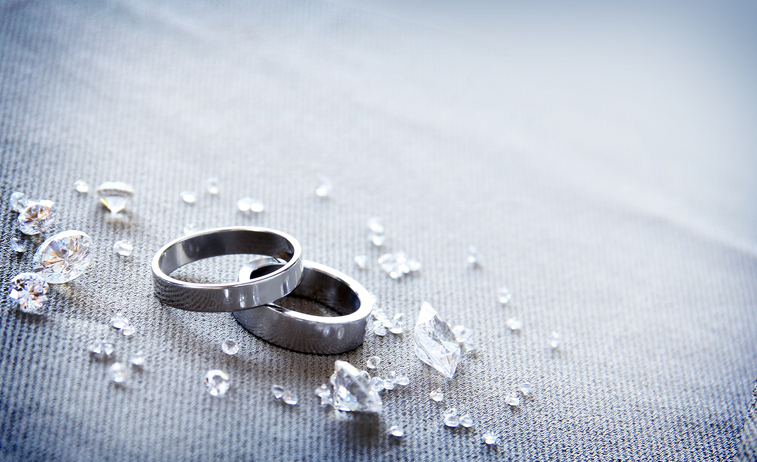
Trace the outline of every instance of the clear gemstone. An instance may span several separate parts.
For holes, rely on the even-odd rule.
[[[388,328],[391,333],[398,335],[404,333],[404,321],[405,317],[404,313],[396,313],[392,319]]]
[[[505,402],[509,405],[515,407],[519,406],[520,402],[520,400],[517,394],[518,393],[512,392],[506,397]]]
[[[359,371],[353,366],[347,362],[343,361],[336,361],[335,366],[334,389],[334,407],[339,410],[343,411],[380,412],[382,408],[382,403],[378,394],[372,387],[369,381],[360,375]]]
[[[129,372],[128,366],[125,364],[120,362],[116,362],[111,365],[109,369],[109,373],[112,380],[116,383],[122,383],[128,378]]]
[[[260,213],[264,211],[264,205],[260,201],[253,199],[249,197],[244,197],[237,202],[238,209],[244,213]]]
[[[135,366],[139,367],[143,367],[146,359],[144,353],[140,350],[131,357],[131,363]]]
[[[298,399],[296,394],[293,390],[289,389],[287,389],[282,396],[282,399],[286,404],[291,405],[295,405],[298,403]]]
[[[319,197],[325,198],[330,196],[332,185],[331,181],[327,178],[323,176],[319,176],[319,180],[320,182],[319,186],[315,189],[315,194]]]
[[[221,370],[209,370],[204,378],[204,382],[209,392],[212,396],[219,397],[223,396],[228,391],[230,384],[229,376]]]
[[[37,313],[48,299],[47,295],[49,288],[47,281],[38,274],[26,272],[17,275],[10,281],[8,296],[13,300],[20,310],[29,313]]]
[[[372,312],[372,315],[376,321],[380,321],[382,322],[388,319],[388,318],[386,314],[383,310],[377,310]]]
[[[460,426],[460,421],[459,417],[455,408],[450,408],[445,411],[444,416],[444,423],[447,427],[454,428]]]
[[[404,436],[404,431],[402,427],[395,425],[394,425],[389,428],[388,433],[390,435],[399,438]]]
[[[102,344],[102,353],[106,356],[111,356],[115,351],[115,345],[112,343],[103,341]]]
[[[197,227],[194,223],[190,223],[186,225],[185,225],[183,229],[183,234],[185,235],[194,233],[197,229]]]
[[[454,375],[461,355],[461,348],[448,324],[442,319],[429,303],[424,301],[421,306],[414,331],[415,341],[415,354],[422,361],[440,372],[444,376],[451,379]]]
[[[370,232],[374,234],[384,234],[385,229],[380,218],[378,217],[371,217],[367,222],[367,226]]]
[[[395,387],[395,382],[389,377],[387,377],[383,379],[383,386],[384,390],[393,390]]]
[[[329,394],[321,396],[320,397],[320,403],[322,406],[333,405],[333,401],[331,396],[331,392]]]
[[[403,387],[409,385],[410,382],[408,377],[406,373],[399,373],[396,378],[395,383]]]
[[[373,356],[369,357],[366,363],[366,366],[370,369],[376,369],[380,363],[381,362],[381,358],[377,356]]]
[[[235,355],[239,350],[239,346],[234,340],[230,339],[227,339],[222,342],[222,351],[228,355]]]
[[[436,402],[440,402],[444,399],[444,395],[440,388],[436,388],[438,389],[434,390],[429,393],[430,399]]]
[[[475,246],[471,245],[468,250],[467,262],[469,266],[474,267],[474,268],[478,266],[479,262],[478,257],[478,252]]]
[[[91,254],[92,240],[88,235],[80,231],[64,231],[53,236],[43,242],[37,250],[33,258],[34,271],[39,273],[49,283],[55,284],[68,282],[78,277],[90,266],[93,258]]]
[[[515,332],[522,330],[523,326],[522,322],[516,318],[510,318],[506,320],[506,326],[512,331],[517,331]]]
[[[91,343],[88,347],[88,351],[97,357],[101,357],[104,355],[103,346],[103,342],[102,340],[98,340]]]
[[[82,180],[78,180],[74,183],[74,187],[76,191],[82,194],[87,194],[89,191],[89,187],[87,183]]]
[[[125,325],[121,330],[121,334],[126,337],[130,337],[134,334],[135,330],[133,326],[131,325]]]
[[[13,237],[12,239],[11,237],[10,245],[11,249],[17,253],[22,253],[24,252],[26,248],[26,244],[21,240],[19,238]]]
[[[16,191],[11,194],[10,199],[10,205],[13,210],[20,213],[28,206],[29,198],[22,192]]]
[[[390,382],[393,386],[396,382],[397,378],[397,373],[394,371],[390,371],[387,375],[385,379],[385,383],[388,382]]]
[[[385,384],[383,379],[379,377],[373,377],[370,381],[371,386],[376,392],[380,392],[384,390],[385,388]]]
[[[111,326],[116,329],[122,329],[130,324],[130,320],[121,314],[115,314],[111,319]]]
[[[462,355],[467,356],[475,355],[477,351],[477,349],[474,343],[470,340],[467,340],[461,343],[460,343]]]
[[[134,189],[129,185],[123,182],[105,182],[100,185],[96,191],[97,196],[103,205],[109,209],[111,213],[116,214],[124,210],[129,201],[134,194]]]
[[[360,371],[359,372],[359,376],[364,379],[370,381],[371,376],[370,375],[367,371],[363,370],[362,370]]]
[[[374,334],[378,336],[382,336],[382,337],[387,335],[387,330],[386,328],[381,321],[375,321],[373,325],[373,330]]]
[[[188,204],[194,204],[196,201],[196,195],[194,192],[188,191],[182,191],[180,194],[182,201]]]
[[[483,436],[483,440],[485,444],[490,445],[496,445],[498,441],[497,437],[494,433],[490,432],[486,432]]]
[[[370,242],[376,247],[380,247],[384,244],[385,240],[385,235],[371,234],[369,237]]]
[[[285,392],[285,388],[284,387],[280,385],[275,384],[271,386],[271,391],[275,399],[281,399],[283,396]]]
[[[556,332],[552,332],[550,335],[549,341],[549,345],[553,350],[559,348],[561,344],[561,339],[560,334]]]
[[[18,228],[23,233],[29,235],[34,235],[42,233],[51,227],[57,218],[57,213],[55,209],[55,204],[51,201],[45,200],[27,202],[27,207],[21,211],[17,219]]]
[[[208,194],[214,195],[218,195],[219,193],[219,183],[217,179],[213,177],[209,178],[205,181],[205,188]]]
[[[461,425],[466,428],[468,428],[472,427],[474,423],[472,418],[470,414],[466,413],[459,419],[460,425]]]
[[[518,390],[526,397],[530,396],[533,390],[532,391],[532,386],[529,382],[525,382],[518,385]]]
[[[498,290],[497,295],[497,300],[500,304],[505,305],[510,301],[511,297],[511,293],[507,287],[502,287]]]
[[[467,328],[461,325],[457,325],[452,328],[452,331],[456,339],[459,343],[463,343],[470,337],[471,333]]]
[[[365,255],[359,255],[354,258],[354,260],[359,269],[364,270],[368,269],[368,257]]]
[[[320,397],[326,396],[330,396],[331,392],[326,384],[322,384],[322,385],[317,388],[316,387],[315,394]]]
[[[114,252],[120,256],[127,257],[131,256],[134,248],[134,246],[128,242],[123,240],[121,240],[116,242],[113,246]]]

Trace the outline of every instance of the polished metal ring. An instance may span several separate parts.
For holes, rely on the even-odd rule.
[[[302,280],[295,290],[286,298],[300,298],[319,302],[336,312],[338,316],[317,316],[294,311],[273,303],[253,309],[233,312],[233,316],[244,328],[260,338],[278,346],[305,353],[322,354],[335,354],[342,353],[355,349],[363,343],[367,321],[373,306],[373,297],[356,281],[340,272],[326,266],[305,260]],[[259,273],[283,264],[273,259],[264,257],[256,259],[242,267],[239,274],[239,281],[248,281]]]
[[[230,227],[206,230],[179,238],[167,244],[157,252],[152,263],[153,280],[156,295],[161,302],[172,307],[193,311],[224,312],[243,310],[266,304],[284,297],[296,288],[302,277],[301,247],[295,239],[287,234],[274,230],[252,227]],[[188,282],[169,277],[170,273],[187,264],[208,258],[234,254],[266,255],[282,261],[274,271],[245,281],[219,284],[209,284]]]

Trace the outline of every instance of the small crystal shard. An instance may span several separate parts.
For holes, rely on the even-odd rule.
[[[102,353],[106,356],[111,356],[115,351],[115,346],[114,344],[109,342],[103,341],[102,344]]]
[[[21,311],[29,313],[38,313],[44,304],[48,299],[47,295],[49,288],[47,281],[36,273],[25,272],[17,275],[10,281],[8,295]]]
[[[111,365],[109,369],[109,373],[113,382],[118,383],[122,383],[128,378],[129,370],[127,365],[120,362],[116,362]]]
[[[525,382],[518,385],[518,390],[522,393],[524,397],[527,397],[531,395],[532,391],[532,387],[530,383],[526,382]]]
[[[382,336],[382,337],[387,335],[387,330],[383,323],[384,322],[376,321],[373,325],[373,330],[374,334],[378,336]]]
[[[281,399],[286,391],[284,387],[280,385],[274,384],[271,388],[271,392],[276,400]]]
[[[326,396],[330,396],[331,392],[326,384],[322,384],[315,390],[315,394],[320,397]]]
[[[81,180],[77,180],[74,184],[74,186],[75,190],[81,194],[87,194],[89,191],[89,187],[87,183],[85,181]]]
[[[442,319],[429,303],[424,301],[419,312],[414,330],[415,342],[415,355],[423,362],[434,368],[447,378],[453,378],[461,355],[461,348],[448,324]]]
[[[374,246],[379,247],[383,246],[385,239],[386,239],[384,235],[373,234],[369,236],[370,243],[371,242]]]
[[[320,396],[320,405],[324,406],[328,406],[333,405],[333,401],[331,395],[330,391],[327,395]]]
[[[244,197],[237,202],[237,206],[240,211],[247,214],[250,213],[260,213],[264,211],[264,205],[260,201],[253,199],[249,197]]]
[[[130,337],[134,334],[135,330],[133,326],[129,324],[129,325],[124,326],[121,330],[121,334],[126,337]]]
[[[124,210],[129,201],[134,194],[134,189],[128,184],[121,182],[105,182],[100,185],[96,191],[97,196],[103,205],[109,209],[112,214],[116,214]]]
[[[287,388],[282,396],[282,400],[287,404],[292,406],[297,404],[298,402],[298,398],[296,394],[293,390]]]
[[[10,205],[13,210],[20,213],[28,206],[29,198],[22,192],[16,191],[11,194],[10,199]]]
[[[485,444],[490,445],[496,445],[498,440],[497,436],[493,433],[491,432],[485,432],[483,436],[483,440]]]
[[[335,361],[334,391],[333,395],[334,407],[339,410],[344,411],[372,412],[377,413],[381,411],[382,407],[381,399],[378,394],[371,386],[370,381],[361,376],[358,370],[346,361]]]
[[[111,319],[111,326],[116,329],[120,330],[124,328],[130,324],[129,319],[124,316],[121,314],[115,314]]]
[[[459,343],[463,343],[470,337],[471,333],[467,328],[461,325],[457,325],[452,328],[452,331],[456,339]]]
[[[22,253],[25,251],[26,247],[25,243],[18,238],[14,237],[12,239],[11,237],[10,245],[11,249],[17,253]]]
[[[381,362],[381,358],[377,356],[373,356],[369,357],[366,363],[367,368],[370,369],[376,369],[380,363]]]
[[[419,271],[420,267],[420,263],[407,257],[405,253],[400,251],[395,253],[387,253],[380,256],[378,260],[378,263],[384,272],[394,279],[398,279],[411,272]]]
[[[215,397],[221,397],[228,391],[230,384],[229,376],[221,370],[209,370],[204,378],[204,382],[210,394]]]
[[[22,210],[17,218],[18,227],[21,232],[28,235],[34,235],[42,233],[51,227],[57,219],[57,213],[55,209],[55,204],[51,201],[45,200],[27,202],[27,207]]]
[[[437,388],[438,389],[434,390],[429,393],[430,399],[436,402],[440,402],[444,399],[444,395],[441,389]]]
[[[556,332],[551,332],[549,340],[549,344],[550,348],[554,350],[560,347],[561,343],[561,339],[560,334]]]
[[[92,240],[88,235],[80,231],[64,231],[53,236],[43,242],[37,250],[33,258],[34,271],[39,273],[49,283],[56,284],[68,282],[78,277],[90,266],[93,258],[91,254]]]
[[[404,436],[404,431],[402,427],[395,425],[394,425],[389,428],[388,433],[390,435],[395,437],[400,438]]]
[[[460,421],[459,417],[455,408],[450,408],[445,411],[444,416],[444,423],[447,427],[454,428],[458,427],[460,425]]]
[[[467,413],[460,417],[460,425],[461,425],[466,428],[469,428],[473,426],[474,422],[471,415]]]
[[[384,234],[385,229],[380,218],[378,217],[371,217],[367,222],[367,226],[370,232],[376,234]]]
[[[478,254],[478,252],[475,246],[471,245],[468,250],[467,263],[470,267],[475,268],[479,265]]]
[[[239,345],[234,340],[230,339],[227,339],[222,342],[222,349],[225,354],[232,356],[230,355],[235,355],[239,350]]]
[[[134,248],[134,246],[128,242],[123,240],[121,240],[116,242],[113,246],[114,252],[120,256],[127,257],[131,256]]]
[[[385,383],[383,379],[379,377],[375,377],[371,378],[370,383],[372,387],[376,392],[380,392],[384,390],[385,388]]]
[[[497,295],[497,300],[500,304],[504,305],[508,304],[511,298],[511,294],[508,288],[506,287],[502,287],[498,290]]]
[[[410,381],[406,373],[399,373],[396,378],[395,383],[403,387],[409,385]]]
[[[390,371],[387,375],[385,379],[385,382],[388,382],[392,384],[393,386],[396,382],[397,378],[397,373],[394,371]]]
[[[330,196],[332,185],[331,181],[327,178],[323,176],[319,176],[320,185],[316,188],[315,193],[318,197],[326,198]]]
[[[208,194],[213,195],[218,195],[219,193],[219,183],[217,179],[213,177],[209,178],[205,181],[205,188]]]
[[[104,356],[103,345],[104,342],[102,340],[98,340],[91,343],[88,347],[88,351],[98,358],[102,358]]]
[[[359,255],[354,258],[354,260],[359,269],[364,270],[368,269],[368,257],[365,255]]]
[[[506,326],[512,331],[516,332],[521,331],[523,327],[523,323],[519,320],[515,318],[510,318],[506,320]]]
[[[477,349],[474,343],[470,340],[466,340],[466,341],[460,343],[462,355],[465,356],[471,356],[476,354],[477,353]]]
[[[194,192],[188,191],[182,191],[180,194],[182,201],[188,204],[194,204],[196,201],[196,195]]]
[[[132,365],[139,367],[143,367],[146,359],[144,353],[140,350],[131,357],[131,361]]]
[[[520,400],[517,394],[518,393],[512,392],[506,398],[504,402],[510,406],[515,407],[519,406],[520,402]]]

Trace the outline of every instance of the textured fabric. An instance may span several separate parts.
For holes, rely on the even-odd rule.
[[[503,16],[499,41],[455,30],[325,2],[80,2],[7,2],[0,11],[0,195],[6,200],[14,189],[56,201],[61,214],[55,230],[79,229],[95,240],[94,265],[75,282],[54,286],[44,316],[24,315],[7,302],[0,313],[0,458],[4,460],[508,460],[754,460],[757,443],[754,388],[757,375],[757,211],[755,193],[753,59],[739,59],[750,41],[719,41],[717,31],[747,29],[738,22],[715,29],[669,22],[670,15],[647,21],[621,14],[607,23],[591,17],[575,26],[586,33],[541,35],[553,23]],[[301,242],[305,257],[350,274],[377,296],[378,309],[407,314],[409,331],[423,299],[451,323],[472,329],[479,353],[463,361],[454,379],[445,381],[414,357],[412,335],[366,336],[364,346],[343,355],[319,356],[289,352],[248,335],[229,315],[186,312],[159,305],[153,294],[149,262],[156,251],[191,223],[201,228],[238,225],[264,226],[288,232]],[[320,406],[312,390],[329,379],[336,358],[363,368],[372,354],[383,358],[377,373],[407,372],[411,385],[383,393],[384,411],[378,416],[340,414]],[[113,220],[91,192],[81,196],[72,186],[80,178],[94,190],[103,181],[126,181],[137,190],[125,220]],[[108,362],[91,358],[87,344],[102,337],[113,340],[119,362],[143,349],[148,361],[120,387],[108,381]],[[38,238],[24,238],[29,250],[17,256],[10,248],[15,216],[5,201],[2,208],[2,282],[29,268]],[[361,272],[352,259],[363,253],[374,261],[386,250],[403,251],[423,264],[421,272],[395,282],[374,265]],[[228,257],[182,269],[184,276],[217,281],[232,280],[244,257]],[[232,387],[223,399],[209,396],[201,379],[215,367],[230,374]],[[450,406],[473,415],[472,429],[445,429],[441,413]],[[367,241],[366,219],[381,216],[389,236],[382,250]],[[504,399],[522,381],[533,383],[534,397],[511,409]],[[130,318],[137,332],[127,340],[108,326],[118,311]],[[238,198],[260,198],[267,210],[249,218],[235,210]],[[296,390],[300,404],[290,407],[270,396],[274,382]],[[320,174],[335,184],[331,200],[314,196]],[[133,256],[121,259],[111,248],[121,238],[134,244]],[[477,246],[482,266],[473,270],[465,264],[469,245]],[[224,338],[236,339],[242,349],[233,358],[220,351]],[[495,293],[505,284],[514,295],[508,307],[498,305]],[[220,196],[205,194],[202,183],[211,175],[219,180]],[[396,441],[385,433],[394,423],[405,427],[406,437]],[[560,332],[563,345],[554,353],[547,344],[551,331]],[[520,335],[506,329],[510,317],[524,321]],[[194,206],[180,201],[183,189],[199,194]],[[440,386],[446,397],[440,404],[429,400],[428,393]],[[498,447],[483,445],[486,430],[499,435]],[[747,25],[754,11],[740,15]]]

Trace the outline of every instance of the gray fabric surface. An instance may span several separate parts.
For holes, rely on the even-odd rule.
[[[736,38],[755,13],[743,4],[721,28],[699,27],[731,16],[685,15],[679,24],[668,11],[642,22],[643,13],[575,23],[578,34],[559,28],[566,23],[540,22],[527,14],[502,17],[500,41],[491,40],[492,27],[464,37],[461,29],[423,24],[387,11],[370,12],[325,2],[81,2],[8,2],[0,10],[0,194],[4,200],[16,189],[57,202],[61,214],[55,230],[78,229],[90,234],[96,242],[95,262],[88,272],[70,284],[56,285],[43,317],[23,315],[6,302],[0,312],[0,458],[7,460],[695,460],[755,459],[757,212],[755,205],[754,107],[752,46]],[[201,227],[256,225],[284,230],[299,239],[306,257],[350,274],[376,295],[380,309],[408,314],[410,328],[422,300],[428,300],[448,321],[472,328],[481,352],[463,362],[453,380],[442,380],[414,357],[412,335],[377,337],[369,333],[362,348],[339,356],[312,356],[283,350],[250,336],[228,315],[192,313],[161,306],[153,296],[149,263],[157,248],[179,235],[188,222]],[[377,372],[408,372],[410,386],[382,394],[386,406],[380,417],[341,415],[318,405],[313,389],[328,380],[336,358],[362,367],[371,354],[384,359]],[[365,221],[382,216],[389,238],[385,249],[402,250],[423,263],[420,274],[393,281],[374,265],[361,272],[352,261],[357,254],[379,257],[366,238]],[[147,365],[119,388],[108,381],[107,363],[91,359],[86,346],[101,335],[115,340],[119,361],[141,348],[147,355]],[[137,191],[125,222],[113,221],[95,198],[72,190],[79,178],[94,188],[105,180],[129,181]],[[9,249],[16,214],[2,205],[2,282],[31,267],[32,250],[18,256]],[[189,268],[186,274],[221,281],[232,277],[243,258],[226,258]],[[201,378],[214,367],[230,373],[233,388],[221,400],[208,395]],[[442,426],[442,412],[451,405],[474,415],[474,428],[452,430]],[[512,410],[503,399],[522,380],[534,384],[535,397]],[[117,311],[129,316],[138,330],[132,339],[121,338],[107,324]],[[291,408],[273,399],[269,390],[274,382],[296,389],[301,403]],[[243,195],[262,199],[266,212],[247,218],[234,209]],[[320,174],[334,181],[333,198],[324,201],[313,194]],[[464,264],[469,244],[478,247],[483,266],[473,271]],[[122,260],[111,248],[121,238],[135,244],[133,256]],[[202,192],[203,181],[211,175],[220,179],[219,198]],[[229,358],[219,348],[225,337],[241,343],[240,354]],[[494,297],[502,284],[513,290],[511,305],[501,308]],[[403,425],[407,436],[397,442],[384,434],[391,424]],[[480,439],[487,429],[499,434],[500,445],[490,449]],[[550,332],[559,331],[564,343],[556,353],[546,345]],[[506,330],[509,316],[525,322],[521,335]],[[447,395],[441,404],[428,400],[428,392],[440,386]],[[181,190],[198,191],[197,204],[181,203]]]

